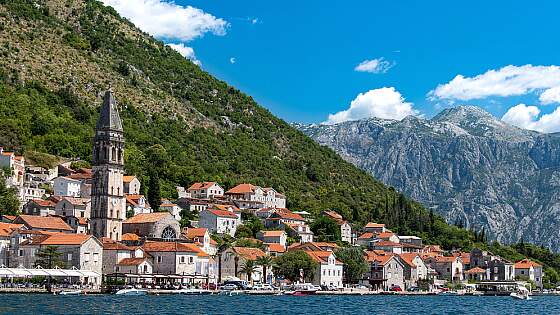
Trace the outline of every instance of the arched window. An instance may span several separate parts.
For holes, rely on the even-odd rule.
[[[176,233],[174,229],[170,226],[169,226],[165,228],[162,233],[162,238],[168,240],[175,239],[176,237]]]
[[[95,161],[94,161],[95,163],[99,162],[99,151],[98,147],[94,147],[93,149],[94,151]]]
[[[106,162],[109,158],[109,153],[107,148],[105,147],[103,147],[103,155]]]
[[[118,161],[120,164],[123,160],[123,151],[120,147],[118,150]]]
[[[117,159],[116,151],[115,147],[113,147],[111,153],[111,159],[112,161],[116,161]]]

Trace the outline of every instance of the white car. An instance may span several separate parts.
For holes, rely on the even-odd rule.
[[[261,290],[270,291],[274,290],[274,287],[272,285],[268,284],[256,284],[253,286],[253,290]]]
[[[222,290],[237,290],[238,288],[238,286],[234,284],[230,283],[228,284],[226,284],[221,287]]]

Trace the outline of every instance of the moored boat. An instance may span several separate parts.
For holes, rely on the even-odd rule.
[[[129,295],[133,296],[146,295],[148,294],[148,291],[143,289],[129,288],[127,289],[122,289],[116,292],[115,294],[118,295]]]
[[[81,295],[83,292],[80,290],[73,290],[71,291],[61,291],[56,294],[60,295]]]
[[[530,293],[528,289],[523,286],[519,286],[516,292],[512,292],[510,295],[512,298],[524,300],[529,300],[533,299],[529,296]]]
[[[284,293],[288,295],[299,296],[304,296],[316,294],[317,290],[317,288],[313,285],[309,283],[304,283],[302,284],[294,284],[293,286],[293,290],[291,291],[287,291]]]

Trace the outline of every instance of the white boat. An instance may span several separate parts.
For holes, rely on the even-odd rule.
[[[118,295],[128,295],[132,296],[147,295],[148,293],[148,291],[143,289],[129,288],[127,289],[122,289],[116,292],[115,294]]]
[[[318,290],[313,284],[307,283],[304,283],[300,284],[294,284],[293,287],[293,291],[287,291],[283,293],[287,295],[302,296],[311,295],[315,294]]]
[[[197,289],[183,289],[179,290],[176,290],[172,292],[176,294],[193,295],[211,295],[212,293],[213,292],[209,290]]]
[[[533,299],[529,296],[530,293],[528,289],[523,286],[519,286],[516,292],[512,292],[510,295],[512,298],[524,300],[529,300]]]
[[[80,290],[73,290],[71,291],[62,291],[58,292],[58,295],[81,295],[83,292]]]

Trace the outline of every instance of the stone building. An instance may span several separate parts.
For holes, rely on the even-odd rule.
[[[168,212],[156,212],[152,213],[142,213],[125,220],[122,224],[122,233],[133,233],[141,237],[161,239],[165,239],[169,240],[179,238],[180,234],[180,226],[178,221]]]
[[[123,185],[124,165],[124,139],[122,123],[116,107],[116,103],[113,93],[109,90],[105,94],[100,116],[97,122],[93,142],[93,174],[91,198],[92,206],[91,221],[91,231],[97,238],[107,237],[118,241],[122,235],[122,223],[126,216],[126,204]]]

